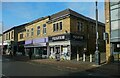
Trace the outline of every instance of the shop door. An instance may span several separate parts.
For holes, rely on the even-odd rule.
[[[59,53],[60,53],[60,47],[56,47],[56,52]]]

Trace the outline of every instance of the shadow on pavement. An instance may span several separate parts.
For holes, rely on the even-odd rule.
[[[69,76],[81,76],[86,77],[97,78],[95,77],[100,78],[108,77],[113,78],[120,78],[120,73],[119,75],[120,69],[120,62],[113,62],[115,63],[105,64],[101,66],[97,66],[97,64],[95,68],[94,68],[83,71],[73,73],[69,73]]]

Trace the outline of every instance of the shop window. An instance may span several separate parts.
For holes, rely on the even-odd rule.
[[[43,24],[43,34],[46,34],[46,24]]]
[[[35,29],[31,28],[31,36],[35,35],[34,34],[34,30]]]
[[[47,55],[47,49],[45,48],[43,48],[43,55]]]
[[[40,35],[40,26],[38,26],[37,29],[37,35]]]

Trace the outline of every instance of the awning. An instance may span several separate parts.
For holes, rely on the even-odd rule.
[[[23,46],[27,48],[28,47],[40,47],[47,46],[47,44],[45,43],[41,43],[37,44],[27,44]]]

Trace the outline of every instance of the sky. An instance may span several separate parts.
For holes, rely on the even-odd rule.
[[[38,18],[54,14],[61,11],[66,9],[69,8],[85,16],[95,19],[95,2],[2,2],[2,12],[0,12],[0,19],[3,19],[1,20],[0,21],[2,21],[4,26],[4,31],[12,27],[20,25],[25,23],[30,22]],[[102,2],[98,2],[98,9],[99,17],[99,21],[103,22],[105,21],[104,10],[104,3]]]

